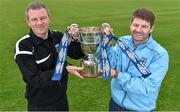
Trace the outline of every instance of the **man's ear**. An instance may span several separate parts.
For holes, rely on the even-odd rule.
[[[49,18],[51,22],[52,17],[50,15]]]
[[[151,28],[150,33],[152,33],[154,29],[155,26],[153,25]]]
[[[28,19],[26,18],[25,17],[25,21],[28,25],[30,28],[30,24]]]

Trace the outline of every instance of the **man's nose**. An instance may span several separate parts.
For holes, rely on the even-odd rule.
[[[142,27],[140,26],[136,28],[137,33],[138,32],[142,31]]]
[[[37,23],[38,25],[42,24],[42,20],[40,19],[38,19]]]

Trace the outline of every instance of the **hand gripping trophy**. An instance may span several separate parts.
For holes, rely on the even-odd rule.
[[[81,74],[83,77],[90,78],[96,78],[102,75],[104,73],[102,72],[107,72],[105,71],[103,71],[102,64],[103,62],[107,63],[106,61],[101,58],[100,57],[101,54],[97,53],[97,51],[101,52],[101,46],[103,46],[103,40],[104,38],[106,42],[106,44],[108,43],[109,45],[110,40],[108,37],[106,40],[104,37],[104,31],[103,31],[106,26],[110,24],[105,23],[105,24],[102,25],[102,28],[98,27],[87,27],[79,28],[79,34],[81,46],[84,53],[86,54],[84,58],[82,59],[81,64],[84,67],[83,72],[81,72]],[[110,70],[110,65],[106,65],[106,69]],[[103,53],[106,57],[107,59],[107,54]],[[109,73],[111,71],[108,71],[108,75]],[[100,71],[101,69],[101,73]]]
[[[102,28],[96,27],[87,27],[81,28],[79,29],[80,39],[81,45],[83,50],[86,55],[83,59],[82,62],[82,66],[84,67],[84,71],[81,75],[85,77],[99,77],[101,74],[105,80],[111,77],[111,73],[110,75],[111,69],[110,62],[108,58],[107,49],[110,45],[111,47],[111,41],[114,40],[116,40],[115,41],[122,51],[130,60],[141,74],[142,74],[143,77],[146,77],[151,74],[151,71],[145,66],[137,55],[133,51],[133,50],[128,47],[125,42],[124,42],[120,39],[119,39],[112,34],[112,30],[111,26],[107,23],[103,23],[102,26]],[[97,56],[96,51],[98,50],[99,59],[97,61]],[[102,71],[98,73],[99,70],[101,70]]]
[[[77,39],[80,41],[83,51],[86,55],[83,58],[81,62],[81,66],[83,67],[83,70],[77,70],[80,71],[80,74],[71,67],[68,68],[71,68],[74,72],[72,73],[76,73],[77,76],[82,77],[82,76],[86,78],[96,78],[102,75],[103,79],[108,79],[112,76],[115,76],[109,73],[111,73],[111,69],[110,62],[109,60],[107,51],[108,51],[107,47],[111,46],[111,41],[115,39],[115,41],[122,51],[130,60],[141,74],[142,74],[144,78],[151,74],[151,71],[146,67],[133,50],[128,47],[125,42],[124,42],[120,39],[119,39],[112,34],[112,30],[111,26],[107,23],[102,23],[102,28],[98,27],[88,27],[78,28],[78,24],[72,24],[71,27],[73,26],[74,31],[70,31],[68,30],[63,37],[62,42],[60,45],[59,51],[63,51],[64,52],[59,52],[59,56],[57,62],[56,71],[53,76],[52,80],[59,80],[60,78],[58,74],[61,74],[62,68],[65,60],[66,55],[67,47],[71,41],[73,41]],[[73,32],[77,32],[75,33],[71,33]],[[64,54],[63,56],[61,55]]]
[[[104,35],[102,28],[98,27],[88,27],[78,28],[78,25],[76,24],[72,24],[67,30],[64,34],[62,40],[59,44],[59,49],[58,47],[59,54],[57,59],[55,71],[53,75],[52,80],[59,80],[61,79],[63,67],[67,56],[67,49],[69,45],[72,41],[76,41],[78,40],[80,41],[83,52],[86,54],[83,58],[81,62],[81,66],[83,66],[79,68],[74,66],[67,66],[66,68],[68,71],[69,72],[80,77],[81,78],[85,77],[86,78],[94,78],[98,77],[102,75],[105,79],[109,78],[110,74],[110,65],[107,60],[106,43],[109,43],[109,37]],[[99,52],[98,55],[99,55],[97,59],[97,51]]]

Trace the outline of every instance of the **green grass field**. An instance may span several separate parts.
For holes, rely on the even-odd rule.
[[[111,24],[114,30],[115,36],[121,36],[125,35],[130,34],[129,27],[130,21],[130,17],[133,11],[139,8],[144,7],[150,9],[155,12],[156,16],[156,25],[154,30],[153,35],[158,42],[168,50],[170,57],[170,61],[169,70],[163,82],[157,103],[157,110],[174,110],[172,111],[180,110],[180,73],[178,69],[180,68],[180,44],[179,46],[180,38],[180,0],[41,0],[49,7],[52,17],[51,29],[56,29],[61,31],[65,31],[66,27],[72,23],[77,23],[80,27],[87,26],[101,26],[102,22],[107,22]],[[27,5],[32,0],[0,0],[0,111],[5,110],[26,110],[26,101],[24,97],[25,85],[22,79],[21,74],[18,68],[13,59],[14,53],[15,44],[17,40],[28,33],[29,29],[26,24],[24,18],[24,12]],[[67,93],[68,95],[70,111],[87,111],[85,110],[92,111],[94,110],[99,111],[103,111],[108,110],[108,104],[110,97],[110,80],[96,79],[80,79],[74,76],[69,77],[68,89]],[[73,64],[79,65],[79,61],[71,60]]]

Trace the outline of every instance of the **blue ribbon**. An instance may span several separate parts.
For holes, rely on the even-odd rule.
[[[64,64],[66,59],[67,52],[67,48],[69,45],[71,41],[68,37],[68,33],[66,33],[68,32],[64,33],[63,37],[59,44],[58,53],[59,51],[58,56],[56,64],[56,67],[53,75],[52,80],[61,80],[63,68],[64,68]]]
[[[110,33],[110,38],[113,38],[121,49],[124,54],[128,57],[135,66],[137,68],[144,78],[149,77],[147,76],[151,75],[151,71],[149,70],[148,69],[138,57],[125,43],[126,42],[121,41],[123,40],[118,39],[111,34]]]
[[[111,68],[110,63],[108,57],[107,50],[108,44],[111,40],[108,35],[103,35],[102,41],[100,43],[100,61],[102,65],[101,67],[102,71],[102,75],[103,79],[109,79],[111,77],[110,72]]]

